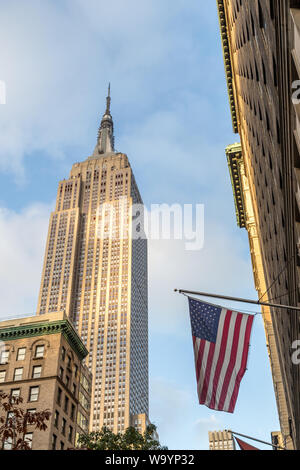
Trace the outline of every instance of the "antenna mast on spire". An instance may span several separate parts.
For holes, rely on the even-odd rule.
[[[110,91],[110,84],[109,82],[108,91],[108,95],[106,99],[107,103],[106,112],[105,114],[110,114],[110,106],[111,102]]]

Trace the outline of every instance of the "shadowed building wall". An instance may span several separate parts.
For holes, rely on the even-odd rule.
[[[293,306],[299,306],[299,227],[300,219],[299,190],[300,146],[299,105],[292,99],[293,83],[300,78],[299,1],[279,0],[217,0],[225,65],[234,133],[240,134],[245,173],[252,205],[266,291],[262,293],[262,299]],[[279,410],[283,436],[289,445],[300,448],[300,383],[299,366],[291,361],[293,342],[298,339],[300,328],[299,313],[292,310],[271,308],[269,313],[274,333],[274,347],[277,351],[282,387]]]
[[[264,273],[259,239],[249,183],[248,179],[245,172],[245,168],[241,145],[240,143],[231,145],[226,148],[226,153],[232,185],[236,210],[237,223],[240,228],[246,228],[248,235],[255,287],[258,293],[258,298],[264,298],[264,303],[269,301]],[[289,426],[287,406],[280,367],[273,326],[270,310],[268,306],[261,306],[266,339],[266,342],[270,363],[279,418],[283,435],[287,437],[285,439],[288,446],[293,445],[289,436]]]

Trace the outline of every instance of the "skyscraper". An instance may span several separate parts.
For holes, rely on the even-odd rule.
[[[147,239],[143,236],[133,236],[139,230],[142,235],[138,214],[134,210],[135,205],[142,205],[142,201],[127,155],[115,151],[113,125],[110,107],[111,101],[109,88],[106,109],[100,125],[97,142],[93,154],[84,161],[73,165],[69,179],[59,182],[55,211],[51,214],[38,304],[38,315],[64,310],[77,329],[89,352],[88,365],[93,376],[90,430],[95,431],[106,425],[115,432],[124,430],[133,423],[137,415],[148,414],[148,316],[147,271]]]

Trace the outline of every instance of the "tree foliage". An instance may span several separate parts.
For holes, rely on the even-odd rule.
[[[27,426],[34,426],[34,429],[41,431],[45,431],[47,427],[46,423],[49,419],[51,414],[49,410],[38,412],[32,412],[24,410],[21,405],[22,405],[23,401],[22,397],[16,397],[0,392],[0,448],[3,448],[6,442],[11,444],[11,450],[30,450],[31,446],[26,437],[26,435],[29,431]]]
[[[124,433],[114,433],[106,427],[102,427],[101,431],[84,434],[79,437],[78,444],[81,448],[89,450],[152,450],[167,449],[161,446],[159,442],[153,438],[154,433],[156,430],[156,426],[152,424],[147,426],[146,431],[142,434],[134,427],[127,428]]]

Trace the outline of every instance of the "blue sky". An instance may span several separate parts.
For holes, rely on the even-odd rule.
[[[2,46],[0,61],[0,80],[6,81],[7,105],[0,105],[0,253],[0,316],[35,312],[49,215],[54,206],[58,181],[67,177],[73,163],[87,158],[94,149],[99,124],[104,111],[108,82],[111,82],[116,148],[128,155],[145,204],[162,203],[205,204],[205,246],[200,252],[187,252],[182,241],[149,241],[150,417],[158,426],[161,441],[171,449],[207,449],[208,431],[228,428],[269,441],[271,432],[279,427],[261,317],[256,316],[247,374],[242,383],[234,415],[214,412],[197,404],[192,345],[186,299],[172,291],[176,287],[256,298],[250,262],[247,233],[237,228],[231,187],[224,148],[238,139],[232,131],[215,2],[188,0],[159,1],[85,0],[13,0],[0,3],[0,39]],[[224,303],[235,308],[246,307]]]

